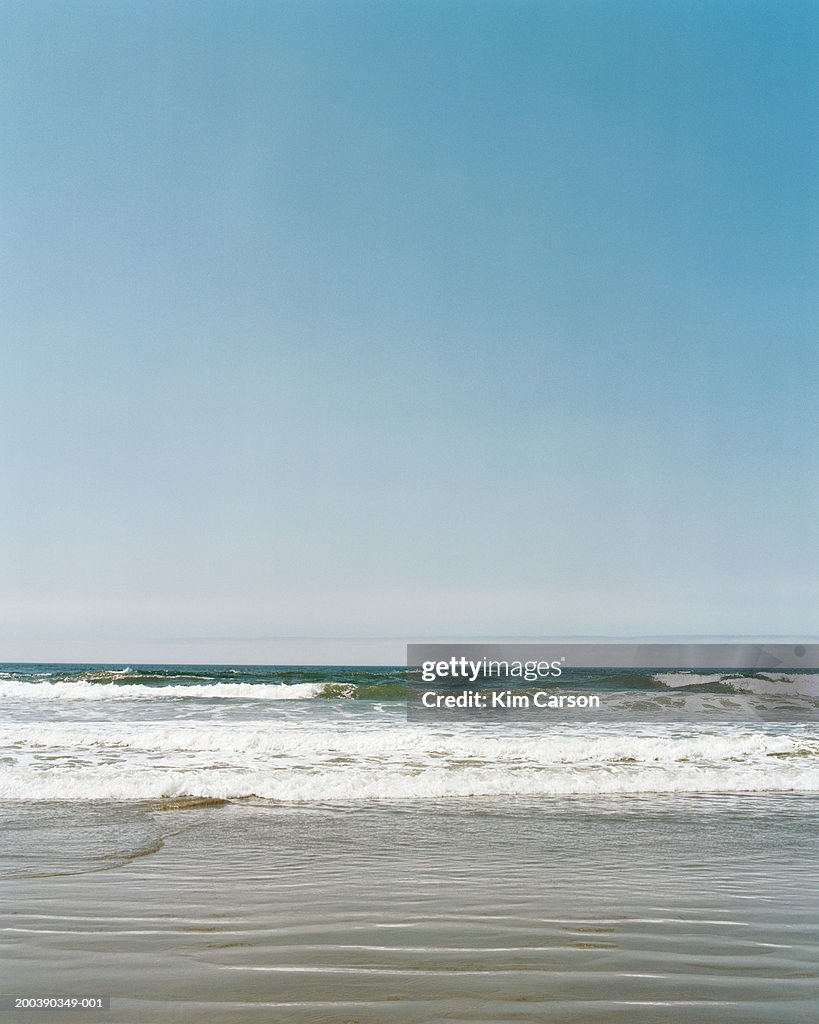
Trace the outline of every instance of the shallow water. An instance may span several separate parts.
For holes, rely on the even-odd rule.
[[[769,721],[765,716],[771,681],[755,677],[694,679],[690,674],[608,676],[601,684],[625,708],[686,699],[703,713],[687,721],[487,722],[408,721],[402,669],[186,667],[4,666],[0,672],[0,898],[4,951],[0,966],[0,994],[27,996],[111,995],[110,1011],[1,1013],[7,1021],[202,1022],[206,1024],[430,1024],[441,1021],[655,1024],[814,1024],[819,1017],[819,913],[817,843],[819,816],[819,737],[815,720]],[[817,710],[815,675],[779,680],[809,712]],[[713,718],[729,701],[753,713],[729,724]]]
[[[692,1022],[814,1024],[819,996],[819,901],[815,855],[819,802],[813,795],[670,796],[467,801],[291,806],[252,801],[166,812],[146,804],[15,804],[9,811],[0,887],[4,920],[3,992],[23,995],[96,993],[112,995],[111,1011],[73,1012],[69,1019],[140,1024],[163,1021],[418,1024],[435,1021]],[[31,1020],[33,1014],[8,1013],[8,1020]]]

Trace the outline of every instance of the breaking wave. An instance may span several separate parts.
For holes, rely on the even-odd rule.
[[[179,797],[234,799],[254,797],[281,802],[426,799],[457,797],[702,792],[806,792],[819,790],[819,737],[800,727],[774,734],[759,729],[679,730],[664,728],[638,734],[610,729],[509,730],[493,733],[474,727],[447,730],[413,726],[338,728],[334,726],[193,723],[47,723],[33,732],[21,723],[0,727],[0,745],[13,756],[0,775],[0,800],[148,800]]]
[[[330,700],[396,701],[406,699],[409,685],[419,680],[405,669],[285,668],[276,670],[242,669],[215,669],[208,671],[136,669],[127,667],[73,672],[0,673],[0,699],[34,700],[203,699],[271,701],[319,698]],[[656,673],[615,670],[587,670],[566,673],[561,681],[547,680],[548,687],[580,687],[610,692],[651,691],[655,693],[689,691],[719,694],[748,694],[763,697],[805,697],[819,700],[819,675],[804,673],[705,673],[689,671]]]

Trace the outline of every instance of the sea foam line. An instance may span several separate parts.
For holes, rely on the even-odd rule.
[[[219,768],[185,771],[155,768],[124,771],[109,765],[68,770],[6,771],[0,777],[0,799],[14,801],[155,800],[179,796],[233,799],[255,797],[284,803],[381,800],[390,801],[454,798],[715,793],[810,792],[819,789],[816,771],[782,764],[775,769],[760,764],[712,766],[640,766],[614,772],[560,767],[512,769],[508,766],[452,770],[437,768],[396,770],[388,767],[324,768],[295,772],[288,769],[259,771]]]
[[[191,698],[221,698],[265,700],[285,700],[308,699],[318,696],[328,684],[323,682],[282,684],[276,683],[223,683],[176,685],[156,685],[106,682],[92,682],[84,677],[70,681],[55,681],[29,682],[17,680],[8,680],[0,683],[0,699],[37,700],[61,700],[162,699],[186,697]]]

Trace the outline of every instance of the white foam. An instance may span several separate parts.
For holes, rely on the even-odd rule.
[[[665,686],[672,688],[681,688],[706,684],[723,684],[736,691],[766,696],[794,696],[819,697],[819,674],[785,673],[760,673],[760,677],[750,677],[745,674],[735,674],[728,672],[706,675],[693,672],[675,672],[673,673],[656,673],[653,678]]]
[[[143,769],[138,773],[123,773],[106,766],[36,774],[19,771],[5,772],[0,783],[0,799],[34,801],[57,800],[149,800],[180,795],[232,799],[252,796],[283,802],[434,799],[459,797],[667,793],[809,792],[818,789],[815,769],[784,767],[772,771],[746,766],[691,768],[681,773],[659,765],[625,772],[529,769],[515,771],[494,767],[454,772],[439,768],[398,772],[381,769],[337,771],[287,772],[241,772],[229,769],[215,769],[192,772]]]
[[[373,724],[343,728],[286,722],[264,723],[183,722],[59,722],[17,723],[0,726],[0,746],[14,748],[75,750],[89,756],[96,750],[126,749],[164,754],[183,753],[320,756],[325,755],[390,758],[418,757],[523,762],[621,761],[628,758],[638,761],[712,760],[787,753],[808,747],[819,756],[819,739],[805,739],[801,733],[769,733],[754,729],[727,728],[717,731],[678,732],[659,726],[641,736],[633,727],[627,732],[604,726],[597,728],[506,729],[501,733],[490,733],[480,728],[436,729],[422,726],[378,727]]]
[[[145,699],[157,700],[182,697],[195,698],[223,698],[265,700],[284,700],[305,699],[317,696],[325,688],[326,683],[304,683],[286,684],[264,683],[253,684],[241,683],[177,684],[158,686],[141,684],[106,682],[95,682],[88,678],[80,678],[72,681],[56,681],[28,682],[17,680],[4,681],[0,686],[0,699],[33,700],[84,700]]]
[[[418,726],[345,728],[287,723],[64,723],[6,724],[0,731],[5,763],[0,770],[0,800],[145,799],[181,795],[233,798],[253,796],[282,801],[409,799],[500,795],[511,796],[625,793],[819,791],[819,739],[798,729],[775,732],[737,728],[683,733],[669,728],[645,734],[572,728],[489,733],[478,728],[434,729]]]
[[[726,678],[726,673],[720,673],[707,675],[690,672],[673,672],[671,673],[658,673],[654,674],[653,678],[665,686],[672,688],[678,688],[690,686],[697,686],[705,684],[713,684],[722,682]]]
[[[743,678],[731,680],[731,684],[735,689],[761,696],[803,696],[819,698],[819,675],[782,675],[770,675],[765,678]]]

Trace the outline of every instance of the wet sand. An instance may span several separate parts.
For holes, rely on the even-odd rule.
[[[132,1024],[159,1022],[338,1024],[417,1024],[442,1021],[670,1024],[816,1024],[819,996],[819,905],[816,845],[819,802],[814,796],[772,796],[615,798],[286,807],[249,801],[221,804],[30,804],[4,808],[2,993],[8,995],[111,995],[110,1011],[4,1012],[6,1021],[61,1020]]]

